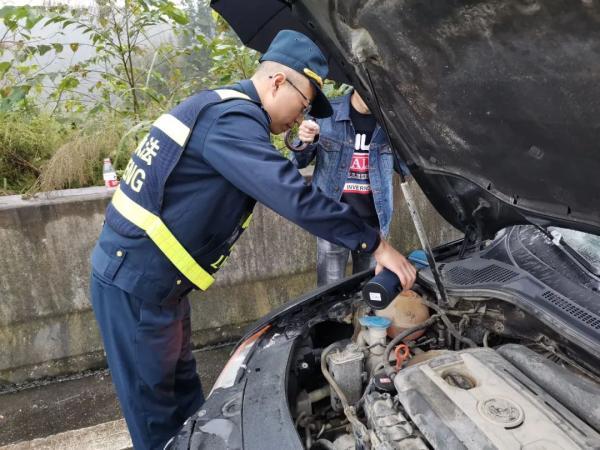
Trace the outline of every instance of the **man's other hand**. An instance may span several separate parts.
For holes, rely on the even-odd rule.
[[[299,127],[298,132],[298,137],[302,142],[307,143],[312,143],[317,135],[318,135],[320,131],[320,127],[315,121],[309,120],[304,120]]]

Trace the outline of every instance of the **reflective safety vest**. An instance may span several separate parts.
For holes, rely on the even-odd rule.
[[[214,281],[213,275],[226,260],[233,245],[242,232],[248,227],[255,202],[251,202],[237,229],[233,233],[217,250],[214,261],[206,263],[204,268],[195,260],[168,228],[160,217],[162,206],[165,183],[184,151],[198,117],[205,107],[231,99],[241,99],[252,101],[246,94],[230,89],[219,89],[212,91],[203,91],[187,99],[168,113],[161,116],[154,122],[149,133],[141,142],[133,153],[123,174],[119,185],[106,212],[106,223],[119,234],[130,237],[146,236],[150,238],[177,270],[199,289],[206,290]]]

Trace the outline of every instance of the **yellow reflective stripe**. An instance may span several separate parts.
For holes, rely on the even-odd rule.
[[[190,134],[191,130],[185,124],[175,117],[169,114],[162,114],[153,124],[154,127],[158,128],[162,131],[180,146],[184,146]]]
[[[228,257],[224,255],[221,255],[218,260],[211,264],[211,267],[215,269],[219,269],[220,266],[226,261]]]
[[[191,132],[190,128],[174,116],[170,114],[162,114],[153,124],[153,126],[161,130],[179,145],[184,147]],[[249,100],[252,99],[247,95],[238,91],[230,89],[219,89],[214,91],[223,100],[234,98]]]
[[[218,89],[213,91],[218,94],[220,96],[221,100],[224,100],[232,98],[238,98],[242,99],[251,100],[251,98],[247,95],[235,90],[229,89]]]
[[[251,213],[242,224],[242,228],[245,229],[249,227],[252,217],[252,213]]]
[[[145,231],[151,239],[158,247],[173,265],[189,280],[200,289],[205,290],[214,282],[214,278],[199,265],[179,242],[159,217],[144,208],[129,198],[118,188],[112,198],[112,203],[119,213],[132,223]]]

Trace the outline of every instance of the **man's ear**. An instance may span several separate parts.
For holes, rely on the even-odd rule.
[[[272,86],[276,89],[280,86],[285,83],[286,75],[282,72],[278,72],[269,77],[272,79]]]

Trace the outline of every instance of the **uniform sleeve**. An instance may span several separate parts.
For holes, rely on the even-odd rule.
[[[318,188],[306,184],[295,166],[278,152],[271,143],[267,121],[262,111],[252,104],[238,104],[229,108],[217,117],[204,134],[204,140],[201,144],[203,158],[219,173],[240,190],[311,233],[333,243],[350,249],[371,254],[379,244],[380,240],[378,231],[364,223],[360,217],[347,205],[328,198]]]
[[[301,151],[296,151],[290,150],[290,159],[294,164],[294,165],[300,169],[307,167],[314,158],[316,154],[318,147],[318,143],[310,143],[305,149]],[[299,140],[296,141],[295,144],[299,144]]]

